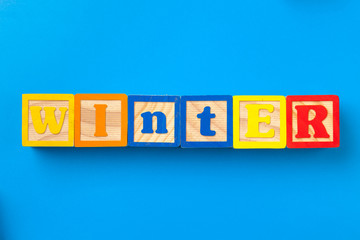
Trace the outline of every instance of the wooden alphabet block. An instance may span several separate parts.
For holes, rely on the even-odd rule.
[[[35,147],[50,146],[74,146],[74,96],[71,94],[22,94],[22,142],[23,146],[31,146]]]
[[[233,96],[233,105],[234,119],[233,123],[234,135],[234,148],[286,148],[286,101],[284,96]]]
[[[232,134],[233,136],[232,121],[233,116],[232,109],[232,96],[224,95],[220,96],[181,96],[181,146],[184,148],[189,148],[193,147],[195,148],[220,147],[224,148],[228,147],[232,147],[233,141]]]
[[[127,144],[128,110],[127,96],[123,94],[75,94],[75,147],[105,147],[126,146]]]
[[[180,143],[180,96],[152,96],[130,95],[128,99],[129,101],[129,129],[128,136],[129,146],[144,147],[178,147]]]
[[[287,104],[287,148],[324,148],[339,147],[340,143],[339,122],[339,98],[335,95],[307,95],[303,96],[286,96]]]

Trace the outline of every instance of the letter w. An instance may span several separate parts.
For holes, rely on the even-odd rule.
[[[57,123],[57,121],[55,117],[55,113],[56,107],[44,107],[45,115],[44,123],[42,120],[41,115],[41,113],[42,107],[38,106],[31,106],[30,109],[31,114],[34,127],[35,131],[39,134],[43,134],[46,130],[47,126],[49,126],[49,129],[52,134],[59,134],[62,128],[67,110],[69,110],[65,107],[60,107],[59,109],[61,113],[61,115],[59,123]]]

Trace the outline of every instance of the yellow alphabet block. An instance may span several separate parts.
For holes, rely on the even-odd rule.
[[[70,94],[22,94],[22,140],[23,146],[74,146],[74,95]]]
[[[233,96],[233,148],[286,148],[286,100],[284,96]]]

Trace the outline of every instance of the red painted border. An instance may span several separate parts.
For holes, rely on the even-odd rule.
[[[286,96],[287,108],[287,147],[290,148],[334,148],[340,146],[339,115],[339,97],[335,95],[305,95],[301,96]],[[293,126],[292,119],[292,103],[295,101],[333,101],[333,131],[334,129],[333,138],[333,142],[293,142],[292,135],[292,130]]]

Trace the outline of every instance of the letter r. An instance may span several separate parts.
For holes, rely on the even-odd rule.
[[[310,138],[311,136],[309,133],[309,126],[311,125],[315,131],[314,138],[326,138],[330,137],[326,130],[325,126],[322,122],[326,119],[328,113],[326,108],[324,106],[320,105],[299,105],[294,107],[297,111],[297,119],[298,133],[294,136],[297,138]],[[315,118],[311,120],[309,120],[309,114],[310,110],[316,111],[315,112]]]

